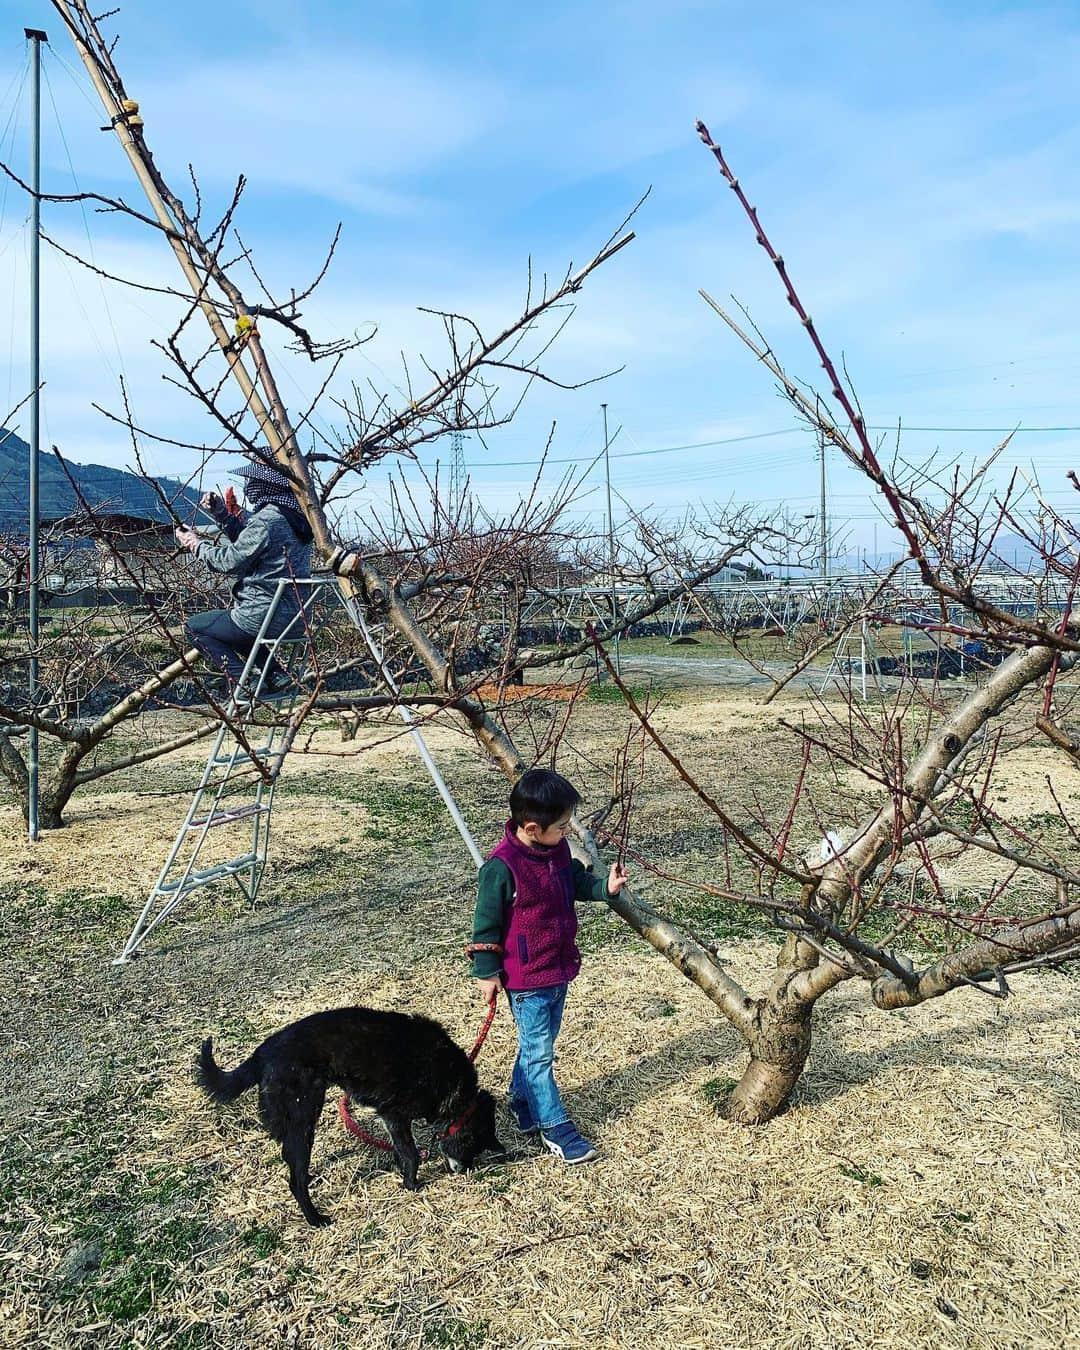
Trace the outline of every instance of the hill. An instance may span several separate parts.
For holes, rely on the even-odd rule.
[[[166,523],[170,517],[149,484],[135,474],[101,465],[73,463],[64,459],[85,501],[92,506]],[[19,437],[0,428],[0,529],[22,533],[29,529],[29,445]],[[43,521],[58,519],[79,509],[79,499],[57,455],[43,451],[39,457],[40,515]],[[188,518],[199,495],[191,489],[184,489],[177,480],[159,478],[158,482],[182,518]]]

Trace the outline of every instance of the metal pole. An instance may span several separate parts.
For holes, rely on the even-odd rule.
[[[604,432],[604,457],[607,504],[607,526],[609,549],[609,563],[612,615],[612,624],[617,623],[617,604],[615,562],[616,557],[613,524],[609,452],[607,404],[602,404]],[[621,668],[619,648],[619,638],[617,633],[614,639],[615,667],[617,672],[621,677]]]
[[[414,724],[417,718],[406,704],[398,704],[395,710],[406,725],[415,747],[477,868],[483,865],[484,859],[462,815],[454,797],[437,766],[419,729]],[[395,694],[400,693],[400,687],[394,677],[365,620],[360,604],[352,596],[343,596],[345,606],[363,637],[390,691]]]
[[[38,678],[40,556],[39,531],[40,342],[40,46],[49,40],[43,31],[26,28],[24,32],[32,47],[31,78],[31,109],[30,182],[32,187],[30,270],[30,378],[31,382],[29,480],[29,645],[28,699],[31,710],[36,709]],[[29,728],[28,767],[28,830],[30,842],[35,842],[39,835],[39,748],[37,727]]]
[[[820,518],[819,522],[820,536],[820,571],[822,579],[826,579],[828,574],[828,556],[826,502],[826,491],[825,438],[822,433],[819,437],[820,461]]]

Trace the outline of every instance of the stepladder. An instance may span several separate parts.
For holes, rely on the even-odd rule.
[[[130,962],[150,933],[196,890],[232,879],[250,901],[255,899],[266,863],[274,793],[285,759],[298,730],[312,655],[312,642],[324,589],[337,590],[329,580],[280,580],[260,630],[253,643],[241,677],[223,705],[225,716],[218,728],[185,815],[151,892],[114,964]],[[292,593],[294,613],[284,625],[277,620],[285,593]]]
[[[878,671],[878,655],[872,629],[867,619],[863,618],[859,621],[857,637],[854,629],[846,628],[841,635],[826,674],[819,687],[818,694],[823,693],[831,678],[841,687],[846,687],[854,674],[858,672],[862,701],[868,701],[868,675],[880,696],[881,684]]]

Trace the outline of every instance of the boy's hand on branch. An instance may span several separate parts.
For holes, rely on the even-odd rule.
[[[608,896],[614,899],[628,883],[628,876],[624,867],[620,863],[616,862],[611,865],[608,876],[607,887]]]
[[[186,528],[176,528],[174,532],[176,542],[183,548],[190,552],[194,552],[200,542],[200,536],[193,530]]]
[[[477,980],[481,1000],[486,1004],[494,1003],[497,999],[501,986],[501,981],[499,977],[490,977]]]

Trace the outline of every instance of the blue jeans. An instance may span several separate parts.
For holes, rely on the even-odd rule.
[[[568,986],[564,983],[546,988],[507,992],[518,1035],[519,1048],[511,1076],[510,1093],[512,1101],[527,1102],[534,1123],[542,1130],[548,1130],[571,1119],[562,1102],[553,1074],[554,1042],[559,1032]]]

